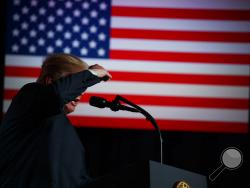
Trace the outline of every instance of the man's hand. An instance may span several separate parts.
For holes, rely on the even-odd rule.
[[[89,69],[90,70],[94,72],[99,78],[108,77],[108,79],[111,79],[112,77],[110,73],[105,69],[101,66],[97,64],[90,66]]]

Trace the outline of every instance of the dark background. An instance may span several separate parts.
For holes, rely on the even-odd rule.
[[[238,187],[250,187],[249,178],[249,143],[248,134],[232,134],[210,133],[186,132],[163,132],[164,145],[163,149],[164,153],[164,163],[170,165],[203,174],[203,175],[207,176],[220,165],[220,158],[222,151],[228,147],[236,147],[242,151],[243,155],[243,164],[239,169],[233,170],[225,170],[214,182],[208,181],[209,188],[225,187],[229,188]],[[132,130],[110,129],[77,128],[76,129],[82,141],[85,146],[88,160],[88,165],[91,176],[97,177],[116,170],[131,163],[146,160],[152,160],[159,161],[160,157],[158,135],[152,131]],[[3,87],[4,65],[4,53],[5,33],[10,31],[5,31],[5,1],[0,1],[0,17],[1,21],[0,34],[0,87],[0,107],[2,110]]]
[[[238,169],[229,171],[230,170],[225,170],[213,183],[208,179],[209,188],[225,187],[229,188],[238,187],[250,187],[249,180],[249,158],[248,154],[249,148],[247,135],[233,134],[198,133],[184,132],[163,132],[164,144],[164,163],[170,165],[206,175],[207,176],[221,164],[220,161],[221,152],[228,147],[236,147],[242,151],[244,157],[242,166]],[[114,171],[118,168],[126,165],[127,164],[144,160],[160,160],[160,149],[157,135],[155,132],[147,131],[116,130],[104,129],[91,129],[77,128],[78,132],[85,146],[87,151],[90,170],[91,175],[97,176]]]

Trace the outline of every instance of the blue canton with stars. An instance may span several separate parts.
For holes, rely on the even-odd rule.
[[[36,55],[47,55],[47,54],[64,52],[65,53],[71,53],[78,56],[93,58],[108,58],[109,52],[109,39],[110,17],[110,1],[106,0],[12,0],[8,2],[7,39],[7,44],[6,53],[9,54]]]

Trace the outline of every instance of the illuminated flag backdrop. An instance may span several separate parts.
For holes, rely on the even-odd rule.
[[[156,119],[162,130],[221,132],[233,132],[244,133],[248,132],[249,115],[249,85],[250,43],[250,1],[226,1],[208,0],[204,1],[194,0],[115,0],[111,1],[101,0],[14,0],[8,2],[7,20],[4,95],[4,112],[6,112],[12,98],[21,86],[35,80],[39,73],[39,68],[44,57],[48,54],[60,52],[71,53],[81,57],[90,64],[98,63],[110,70],[113,76],[112,81],[99,84],[88,89],[78,108],[70,117],[73,123],[78,126],[104,127],[111,128],[152,129],[151,125],[141,115],[128,112],[113,112],[108,109],[98,109],[88,105],[88,100],[91,95],[103,96],[108,99],[113,99],[115,95],[119,94],[148,110]]]

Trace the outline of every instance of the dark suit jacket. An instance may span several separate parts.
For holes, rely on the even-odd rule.
[[[31,83],[24,86],[13,99],[0,127],[0,188],[68,188],[77,187],[80,183],[83,184],[89,180],[85,166],[84,149],[74,129],[63,112],[63,105],[74,99],[78,96],[90,86],[100,82],[99,78],[86,70],[60,79],[51,84],[45,86],[38,83]]]

